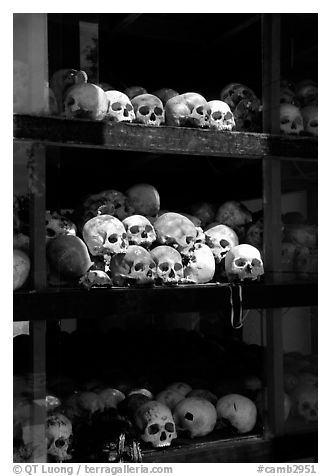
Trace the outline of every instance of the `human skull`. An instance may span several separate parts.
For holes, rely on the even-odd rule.
[[[237,201],[231,200],[232,201],[227,201],[220,205],[216,213],[215,218],[216,222],[221,224],[226,225],[234,230],[238,236],[240,242],[244,238],[245,234],[246,227],[252,222],[252,215],[246,206],[242,203]]]
[[[195,216],[200,219],[202,228],[204,229],[205,227],[214,221],[215,216],[215,212],[214,207],[211,203],[207,202],[197,202],[192,205],[191,210],[190,210],[193,216]]]
[[[218,419],[223,423],[225,419],[226,424],[230,424],[240,434],[249,432],[253,429],[256,423],[257,413],[257,408],[253,401],[246,397],[239,394],[231,394],[221,397],[217,402],[216,407]]]
[[[93,287],[104,287],[111,286],[112,284],[111,280],[107,273],[105,271],[97,269],[92,269],[94,270],[89,270],[85,275],[81,277],[79,283],[83,285],[85,288],[89,289]]]
[[[308,105],[316,105],[317,107],[318,101],[318,87],[316,82],[312,80],[309,79],[298,82],[295,89],[297,98],[302,108]]]
[[[167,101],[165,108],[166,121],[167,125],[178,126],[186,126],[206,128],[210,126],[210,107],[204,97],[197,93],[190,92],[175,96]]]
[[[251,89],[244,85],[240,83],[230,83],[221,90],[220,95],[220,99],[225,102],[229,105],[232,111],[236,108],[240,101],[244,99],[248,99],[253,102],[257,99],[255,93]]]
[[[127,233],[127,237],[130,245],[137,245],[145,247],[148,250],[156,239],[156,234],[153,226],[150,222],[145,216],[139,215],[133,215],[126,218],[122,221]]]
[[[285,134],[290,135],[299,135],[304,129],[303,123],[303,119],[299,108],[292,104],[288,104],[284,103],[280,105],[280,131]]]
[[[217,100],[213,100],[208,102],[211,111],[210,116],[210,128],[222,131],[232,131],[236,124],[235,123],[234,116],[228,104],[223,101]]]
[[[62,114],[64,109],[64,103],[66,95],[73,86],[84,83],[87,83],[88,77],[85,71],[78,71],[74,69],[70,69],[62,69],[55,71],[50,79],[50,87],[54,94],[56,102],[58,114]]]
[[[170,446],[173,439],[177,438],[176,427],[170,409],[158,401],[152,400],[144,403],[140,406],[138,408],[134,415],[134,421],[138,429],[141,433],[142,440],[148,443],[151,443],[153,447],[160,448]]]
[[[176,391],[171,389],[165,389],[157,394],[156,396],[156,400],[167,406],[172,412],[176,406],[178,402],[185,398],[183,395]]]
[[[287,86],[281,86],[280,91],[280,104],[284,103],[291,104],[296,105],[294,106],[299,106],[299,102],[296,97],[294,90],[293,90]]]
[[[125,253],[128,247],[127,235],[123,223],[116,217],[109,215],[98,215],[86,222],[83,228],[83,238],[92,256],[97,256],[112,255],[118,253]]]
[[[106,115],[106,119],[115,122],[131,122],[135,119],[135,115],[133,107],[131,102],[128,96],[120,91],[114,90],[110,90],[105,92],[106,96],[108,100],[108,110]]]
[[[135,213],[148,217],[155,217],[158,213],[160,209],[160,197],[158,192],[156,188],[152,185],[143,183],[139,183],[132,186],[126,191],[126,195],[128,199],[130,206]]]
[[[174,382],[172,383],[166,387],[166,389],[173,390],[179,393],[185,397],[191,390],[192,392],[192,387],[188,384],[184,382]]]
[[[316,136],[318,136],[318,106],[316,105],[310,105],[302,108],[301,109],[301,114],[303,118],[304,126],[304,130],[311,135]]]
[[[47,255],[47,260],[51,270],[62,278],[70,280],[82,277],[90,269],[93,264],[91,261],[86,244],[78,236],[72,235],[60,235],[48,242],[46,251]]]
[[[216,424],[217,418],[217,414],[215,406],[208,400],[202,398],[192,397],[186,397],[177,404],[174,410],[174,419],[177,428],[188,433],[190,438],[201,437],[206,435],[212,432]]]
[[[196,243],[192,254],[188,263],[184,268],[184,277],[194,282],[199,284],[206,283],[210,282],[213,278],[215,273],[215,261],[213,253],[209,246],[205,244],[201,243]]]
[[[141,94],[134,97],[131,100],[134,110],[136,117],[136,122],[149,126],[159,126],[165,122],[165,115],[163,105],[161,100],[157,97],[151,94]]]
[[[127,249],[125,254],[117,254],[111,258],[110,269],[113,283],[118,286],[122,286],[126,284],[150,284],[154,282],[156,278],[156,265],[152,255],[143,247],[136,245],[130,245]]]
[[[226,275],[229,281],[233,281],[237,280],[241,281],[248,280],[257,280],[264,273],[264,269],[261,255],[258,249],[248,244],[240,244],[229,250],[225,257],[225,269]]]
[[[225,257],[228,251],[239,244],[238,236],[233,229],[226,225],[221,224],[213,227],[205,231],[206,243],[211,250],[214,257],[216,263],[220,263]]]
[[[51,456],[56,462],[60,462],[65,461],[72,459],[72,457],[69,453],[71,447],[73,435],[72,432],[72,426],[71,422],[65,415],[58,413],[54,413],[47,416],[46,423],[47,454]]]
[[[50,240],[55,238],[60,235],[76,235],[77,228],[75,224],[70,220],[56,212],[52,213],[46,210],[46,242]]]
[[[291,395],[296,405],[296,409],[298,414],[302,417],[308,422],[316,422],[318,419],[318,390],[316,385],[303,383],[296,387]]]
[[[13,249],[13,289],[14,291],[21,288],[27,280],[30,272],[31,264],[29,256],[23,251],[18,249]]]
[[[184,276],[183,266],[182,262],[182,258],[179,252],[175,249],[169,246],[165,245],[161,245],[152,249],[150,253],[153,259],[156,264],[156,272],[157,276],[163,283],[168,284],[176,284],[181,281]]]
[[[70,89],[65,97],[64,106],[64,113],[67,118],[82,118],[96,120],[102,120],[105,118],[108,108],[108,100],[106,94],[103,89],[91,83],[81,83],[74,86]]]
[[[173,212],[166,212],[155,220],[154,226],[157,236],[157,241],[162,245],[169,245],[174,247],[182,254],[188,257],[193,250],[197,234],[196,226],[186,217],[180,214]]]
[[[249,132],[259,131],[261,119],[261,103],[254,92],[251,89],[244,85],[239,83],[232,83],[223,88],[220,94],[220,99],[228,104],[233,113],[237,131],[251,131]]]

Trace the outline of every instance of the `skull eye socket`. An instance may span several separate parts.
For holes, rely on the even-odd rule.
[[[119,111],[123,108],[122,107],[121,103],[117,102],[113,102],[115,103],[111,104],[111,107],[113,111]]]
[[[234,262],[234,264],[238,267],[244,267],[246,264],[246,260],[245,260],[242,258],[237,258]]]
[[[56,233],[53,229],[49,228],[46,228],[46,233],[47,237],[50,237],[51,238],[55,236],[56,234]]]
[[[126,106],[126,110],[130,112],[131,110],[132,112],[133,108],[131,104],[127,104]]]
[[[137,234],[139,231],[139,226],[135,225],[130,228],[130,232],[133,234]]]
[[[225,247],[229,246],[229,242],[226,240],[225,239],[221,239],[220,242],[220,244],[222,248],[227,248]]]
[[[156,267],[156,265],[153,261],[151,264],[150,262],[149,268],[151,269],[155,269]]]
[[[73,106],[75,102],[74,98],[72,97],[70,97],[67,101],[67,106]]]
[[[169,422],[165,424],[165,428],[167,431],[172,433],[173,431],[174,433],[174,424]]]
[[[153,424],[148,427],[148,433],[151,435],[157,434],[158,433],[160,429],[158,424]]]
[[[116,234],[112,234],[108,237],[108,241],[111,243],[116,243],[118,240],[118,235]]]
[[[189,244],[193,241],[194,241],[194,237],[190,236],[187,236],[186,239],[186,243]]]
[[[136,263],[134,267],[135,271],[143,271],[144,269],[144,264],[142,263]]]
[[[188,412],[187,412],[184,417],[186,420],[193,421],[194,418],[192,413]]]
[[[215,112],[212,113],[212,118],[215,120],[220,120],[222,117],[222,113],[219,111]]]
[[[66,442],[64,438],[60,438],[55,441],[55,446],[59,448],[63,447],[64,446]]]
[[[228,111],[225,115],[224,118],[226,120],[231,120],[232,118],[232,113]]]
[[[183,267],[181,263],[175,263],[174,268],[175,271],[180,271]]]
[[[152,226],[148,225],[146,225],[145,230],[147,233],[151,232],[152,230]]]
[[[198,106],[196,109],[196,111],[198,114],[203,115],[204,113],[203,106]]]
[[[141,115],[145,115],[144,116],[149,114],[150,113],[150,109],[149,106],[141,106],[138,110]]]
[[[290,122],[288,118],[283,117],[282,119],[281,117],[280,123],[284,125],[289,123]]]
[[[163,112],[163,110],[159,107],[155,107],[154,110],[155,115],[160,116],[162,116]]]
[[[162,263],[159,265],[159,269],[163,272],[165,272],[169,271],[169,267],[168,263]]]
[[[259,260],[254,258],[252,261],[252,266],[255,267],[260,267],[261,265],[261,264]]]

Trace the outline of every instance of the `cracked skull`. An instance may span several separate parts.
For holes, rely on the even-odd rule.
[[[112,255],[118,253],[125,253],[128,245],[127,235],[124,226],[120,220],[113,216],[109,215],[99,215],[86,222],[83,228],[83,238],[92,256],[97,256]]]
[[[264,273],[264,269],[261,255],[258,249],[248,244],[240,244],[229,250],[225,257],[225,269],[226,275],[229,281],[233,281],[237,280],[241,281],[248,280],[257,280]]]
[[[72,440],[72,426],[71,422],[65,415],[58,413],[53,413],[48,416],[46,422],[47,454],[51,456],[56,462],[60,462],[65,461],[72,459],[72,457],[69,453]]]
[[[142,440],[153,445],[151,446],[158,448],[170,446],[173,439],[177,438],[176,429],[172,414],[169,408],[160,402],[152,400],[140,405],[134,415],[134,421],[141,434]]]
[[[163,105],[161,100],[157,97],[151,94],[142,94],[132,98],[131,100],[134,110],[136,117],[136,122],[149,126],[159,126],[165,122],[165,115]]]
[[[179,282],[184,276],[183,269],[182,258],[179,252],[175,249],[169,246],[165,245],[160,245],[151,250],[151,255],[156,264],[156,272],[158,277],[163,283],[168,284],[175,284]]]
[[[113,283],[118,286],[122,286],[126,284],[145,284],[154,283],[156,276],[156,265],[152,255],[143,247],[136,245],[129,245],[125,254],[117,254],[111,258],[110,269]]]

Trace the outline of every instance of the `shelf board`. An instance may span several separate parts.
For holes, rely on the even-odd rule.
[[[209,283],[211,284],[165,286],[114,288],[103,288],[87,290],[79,288],[48,288],[43,291],[27,291],[19,290],[14,293],[13,312],[15,321],[36,320],[58,320],[76,318],[102,318],[121,313],[153,313],[157,309],[167,312],[193,312],[219,310],[230,313],[231,309],[230,300],[231,288],[235,306],[238,306],[238,286],[234,287],[228,284]],[[259,283],[246,284],[242,286],[242,301],[244,309],[254,309],[317,305],[317,283],[300,282],[291,284],[287,283],[270,285]]]
[[[14,139],[33,141],[53,146],[100,148],[117,150],[167,154],[191,155],[261,159],[267,156],[301,160],[317,160],[317,139],[312,137],[301,137],[281,136],[258,133],[230,132],[223,132],[207,129],[197,129],[182,127],[163,126],[159,127],[148,127],[138,124],[116,123],[78,119],[69,119],[58,117],[22,115],[14,114]]]

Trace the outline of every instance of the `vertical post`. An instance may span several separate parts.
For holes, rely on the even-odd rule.
[[[263,161],[263,172],[264,246],[265,278],[267,283],[274,283],[279,279],[281,256],[281,164],[278,158],[266,157]],[[267,133],[279,134],[279,101],[280,79],[280,14],[262,14],[262,79],[263,101],[263,130]],[[272,434],[279,435],[284,432],[284,401],[283,378],[283,354],[282,321],[281,309],[268,309],[264,312],[267,342],[266,349],[266,361],[269,426]]]

